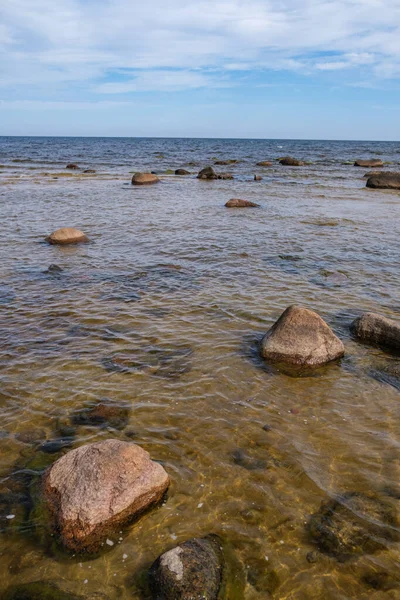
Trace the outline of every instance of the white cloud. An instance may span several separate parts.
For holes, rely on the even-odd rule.
[[[337,71],[353,69],[360,71],[361,78],[400,78],[400,0],[282,0],[278,3],[268,0],[187,0],[186,4],[179,0],[150,0],[141,3],[128,0],[38,0],[2,0],[0,7],[0,85],[58,86],[75,82],[87,90],[95,89],[100,93],[124,93],[155,90],[172,91],[218,85],[218,77],[209,75],[212,70],[227,74],[221,85],[227,85],[233,71],[251,71],[255,69],[294,70],[307,73]],[[122,69],[126,77],[115,77]]]

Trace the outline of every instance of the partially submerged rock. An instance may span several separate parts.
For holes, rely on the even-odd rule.
[[[203,168],[198,174],[197,177],[198,179],[209,180],[214,180],[218,178],[218,177],[216,173],[212,167],[205,167],[207,168]]]
[[[66,169],[74,170],[78,170],[80,168],[77,164],[73,163],[70,163],[66,165]]]
[[[342,561],[356,555],[372,553],[385,547],[385,540],[394,540],[398,537],[396,532],[397,524],[395,512],[391,505],[371,494],[365,494],[358,492],[349,492],[338,498],[322,504],[318,512],[312,515],[307,525],[307,529],[313,541],[317,543],[319,550]]]
[[[182,168],[175,170],[175,175],[190,175],[190,172]]]
[[[355,338],[365,343],[380,347],[388,348],[400,352],[400,324],[379,314],[366,312],[359,317],[351,324],[351,331]]]
[[[88,242],[87,236],[81,231],[75,228],[67,227],[65,228],[61,228],[52,233],[51,235],[46,238],[47,242],[53,245],[61,245],[74,244]]]
[[[255,207],[259,207],[260,205],[250,201],[241,199],[236,199],[236,198],[228,201],[225,205],[225,207],[232,208]]]
[[[262,180],[262,176],[256,175],[254,175],[254,181],[260,181]]]
[[[224,180],[229,180],[234,179],[234,178],[233,174],[229,173],[221,173],[217,175],[217,179]]]
[[[75,412],[72,416],[72,422],[76,425],[93,426],[100,427],[109,426],[118,429],[122,429],[128,425],[131,408],[127,405],[122,405],[112,402],[103,401],[87,406]]]
[[[217,600],[222,581],[223,557],[218,537],[210,535],[204,538],[194,538],[162,554],[152,565],[149,572],[149,582],[153,600]]]
[[[256,163],[256,166],[265,167],[271,167],[272,165],[273,164],[269,161],[261,161]]]
[[[236,159],[228,159],[224,160],[216,160],[214,163],[215,165],[224,166],[236,164],[239,161]]]
[[[287,156],[289,157],[284,157],[279,160],[280,164],[286,166],[304,166],[305,163],[303,161]]]
[[[43,475],[43,496],[51,518],[53,528],[57,533],[61,542],[68,550],[79,551],[97,552],[106,539],[151,506],[160,501],[169,485],[169,477],[161,465],[151,460],[148,453],[133,443],[110,439],[105,441],[86,445],[69,452],[56,461]]]
[[[54,274],[58,274],[62,272],[63,272],[63,268],[55,264],[51,264],[45,272],[45,273]]]
[[[54,584],[50,582],[42,581],[37,581],[35,582],[18,584],[8,587],[2,596],[2,600],[83,600],[82,596],[77,596],[68,592],[63,591]]]
[[[302,366],[317,367],[344,356],[344,348],[343,344],[321,317],[313,311],[295,306],[288,307],[262,340],[261,345],[261,353],[264,358],[270,361]]]
[[[94,169],[87,169],[83,171],[83,173],[88,174],[92,174],[96,173],[96,170]]]
[[[393,189],[400,190],[400,173],[388,172],[382,172],[377,175],[371,176],[367,181],[366,186],[370,188],[381,189]]]
[[[155,175],[151,173],[135,173],[133,176],[131,181],[132,185],[149,185],[157,183],[161,180]]]
[[[354,166],[359,167],[370,168],[383,167],[384,163],[379,159],[374,159],[364,160],[360,159],[362,160],[356,160],[354,164]]]

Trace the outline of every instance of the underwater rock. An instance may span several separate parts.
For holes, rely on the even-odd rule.
[[[68,227],[66,228],[62,228],[57,230],[50,235],[46,239],[47,242],[54,245],[58,244],[59,245],[75,244],[79,243],[88,242],[87,236],[81,231],[75,228]]]
[[[109,371],[114,372],[129,373],[149,371],[152,375],[172,379],[177,379],[182,375],[190,371],[192,367],[190,357],[193,352],[191,346],[177,345],[174,349],[173,347],[165,348],[150,344],[150,345],[121,353],[117,353],[110,357],[105,357],[102,361],[103,366]]]
[[[211,167],[207,167],[205,168],[204,168],[198,173],[197,178],[199,179],[210,180],[214,180],[218,178],[218,177],[213,168]]]
[[[75,425],[98,426],[109,426],[118,429],[122,429],[126,427],[129,421],[129,417],[131,409],[128,405],[123,406],[113,403],[102,401],[88,406],[81,410],[74,412],[71,420]]]
[[[369,160],[356,160],[354,164],[354,166],[359,167],[370,168],[381,167],[385,166],[381,159],[371,159]]]
[[[301,307],[291,306],[285,310],[278,320],[262,339],[261,346],[261,356],[270,361],[312,367],[322,365],[344,356],[344,348],[343,344],[321,317],[313,311]]]
[[[34,444],[46,439],[46,434],[45,430],[38,428],[32,428],[34,429],[29,429],[19,432],[15,434],[15,438],[19,441],[25,444]]]
[[[380,382],[391,386],[400,391],[400,360],[390,360],[383,363],[379,364],[374,368],[368,371],[369,375],[375,379]]]
[[[81,169],[80,168],[77,164],[73,163],[70,163],[66,165],[66,169],[75,170]]]
[[[225,207],[231,208],[256,207],[260,207],[260,205],[250,201],[241,199],[236,199],[236,198],[228,201],[225,205]]]
[[[386,592],[393,589],[398,588],[400,584],[400,580],[393,575],[387,572],[381,571],[377,572],[372,572],[365,575],[362,579],[363,582],[370,587],[376,590]]]
[[[52,583],[44,581],[38,581],[36,582],[14,585],[7,588],[1,600],[83,600],[83,596],[78,596],[61,590],[57,586]]]
[[[229,180],[234,179],[233,175],[230,173],[221,173],[217,175],[217,179],[222,180]]]
[[[149,582],[153,600],[213,600],[217,600],[222,580],[223,562],[223,556],[218,536],[210,535],[204,538],[194,538],[183,543],[164,553],[154,562],[149,571]]]
[[[268,161],[261,161],[257,163],[256,162],[256,166],[265,167],[270,167],[272,166],[272,162]]]
[[[330,500],[322,504],[318,512],[311,516],[307,525],[307,529],[311,537],[316,543],[320,551],[332,556],[341,561],[346,560],[353,556],[374,552],[385,547],[384,540],[393,540],[397,538],[396,530],[397,524],[395,512],[391,506],[375,496],[358,492],[349,492],[338,498]]]
[[[280,581],[276,571],[272,567],[264,558],[246,558],[247,576],[247,581],[259,592],[268,594],[267,598],[276,591],[280,584]]]
[[[47,440],[42,443],[38,449],[38,450],[42,452],[51,454],[52,453],[57,453],[66,448],[70,448],[74,441],[74,437],[61,437],[63,438],[53,439]]]
[[[110,535],[137,517],[148,508],[160,501],[169,485],[169,476],[161,465],[151,460],[149,454],[140,447],[133,443],[110,439],[101,442],[89,444],[69,452],[56,461],[43,475],[43,496],[51,518],[53,527],[65,547],[70,550],[80,552],[84,551],[96,552]]]
[[[82,172],[88,174],[92,174],[96,173],[96,170],[95,169],[87,169]]]
[[[255,175],[254,176],[254,181],[262,181],[263,178],[261,177],[263,176]]]
[[[62,272],[63,270],[64,269],[55,264],[51,264],[45,272],[46,273],[53,274],[57,274]]]
[[[269,466],[266,460],[261,459],[248,455],[245,451],[239,448],[232,451],[232,456],[233,462],[237,465],[250,471],[254,470],[265,469]]]
[[[229,159],[225,160],[216,160],[214,163],[215,165],[224,166],[236,164],[239,161],[236,159]]]
[[[280,164],[286,166],[304,166],[305,163],[304,162],[294,158],[287,156],[289,157],[284,157],[279,160]]]
[[[366,186],[370,188],[387,189],[400,189],[400,173],[383,172],[375,176],[370,177],[367,181]]]
[[[184,169],[180,168],[180,169],[175,170],[175,175],[190,175],[190,172]]]
[[[400,351],[400,324],[392,320],[375,313],[364,313],[351,324],[351,331],[355,338],[365,343],[380,347],[388,348],[393,350]]]
[[[161,180],[155,175],[150,173],[135,173],[133,176],[131,181],[132,185],[149,185],[157,183]]]

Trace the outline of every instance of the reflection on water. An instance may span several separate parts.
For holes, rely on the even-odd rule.
[[[396,145],[282,142],[241,141],[191,140],[177,142],[161,140],[131,141],[53,141],[47,147],[28,139],[0,144],[1,175],[0,396],[0,495],[1,523],[0,593],[12,584],[46,580],[79,596],[101,599],[147,598],[144,572],[160,553],[191,537],[219,533],[238,562],[228,598],[315,600],[400,598],[398,523],[400,516],[400,446],[399,359],[352,341],[347,326],[360,311],[371,310],[399,320],[399,194],[365,189],[364,171],[347,164],[368,154],[399,162]],[[166,502],[116,538],[114,548],[93,560],[66,555],[44,540],[32,504],[33,491],[42,470],[68,449],[110,437],[137,442],[165,466],[173,481]],[[267,366],[258,357],[258,341],[285,308],[294,302],[314,309],[326,319],[346,345],[346,357],[308,377],[295,378]],[[129,172],[138,168],[173,169],[195,162],[204,167],[211,157],[244,160],[228,167],[238,177],[232,181],[203,182],[191,177],[163,177],[160,185],[143,189],[128,187]],[[43,243],[44,236],[64,225],[78,226],[91,238],[89,245],[60,248]],[[289,154],[314,162],[300,170],[278,166],[262,169],[263,182],[252,182],[256,162]],[[59,171],[72,160],[97,169],[100,176],[54,178],[43,175],[43,166]],[[224,209],[230,197],[243,197],[262,205],[257,211]],[[38,172],[29,171],[21,160],[36,160]],[[107,162],[105,148],[115,149]]]

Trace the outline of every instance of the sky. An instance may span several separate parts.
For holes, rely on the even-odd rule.
[[[400,0],[143,0],[0,0],[0,135],[138,136],[319,139],[400,140]]]

